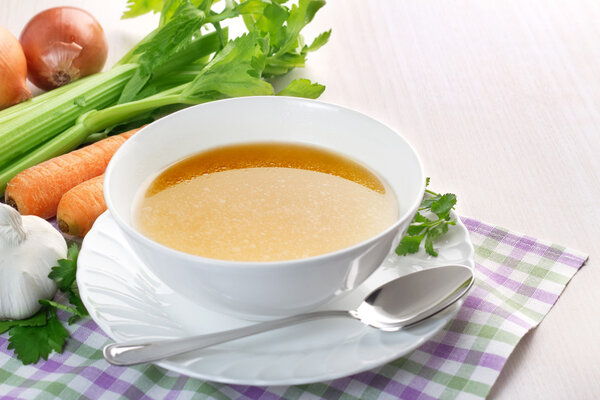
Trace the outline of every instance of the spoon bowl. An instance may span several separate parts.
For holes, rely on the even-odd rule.
[[[330,310],[313,312],[265,322],[227,331],[197,336],[150,342],[139,341],[109,344],[103,350],[104,357],[110,364],[124,366],[156,361],[191,351],[197,350],[226,342],[315,319],[338,317],[355,318],[369,326],[385,331],[393,332],[418,323],[442,311],[452,305],[466,294],[474,282],[474,276],[471,268],[460,265],[450,265],[421,270],[389,281],[371,292],[355,310]]]
[[[473,284],[473,272],[469,267],[458,265],[450,265],[421,270],[395,279],[382,285],[370,293],[363,301],[356,310],[349,311],[350,314],[367,325],[386,331],[395,331],[421,321],[441,311],[454,303],[464,295]]]

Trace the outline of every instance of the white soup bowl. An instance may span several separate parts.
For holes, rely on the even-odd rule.
[[[136,254],[156,276],[174,290],[207,307],[248,319],[263,319],[307,312],[356,287],[372,274],[402,237],[415,214],[424,193],[425,176],[418,155],[405,139],[382,123],[355,111],[311,100],[285,97],[270,96],[237,98],[208,103],[188,108],[165,117],[147,126],[127,141],[114,155],[105,173],[104,190],[108,208]],[[133,222],[133,209],[136,197],[158,173],[174,163],[198,152],[220,146],[252,142],[279,142],[302,143],[326,148],[359,161],[375,172],[389,184],[398,199],[399,217],[388,228],[365,241],[338,251],[304,259],[270,262],[240,262],[206,258],[174,250],[150,239],[139,232]]]

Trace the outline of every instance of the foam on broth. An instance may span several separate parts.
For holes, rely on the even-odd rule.
[[[197,154],[172,165],[156,177],[144,192],[134,210],[135,225],[143,234],[160,243],[177,250],[210,258],[241,261],[277,261],[304,258],[339,250],[361,242],[381,232],[391,225],[398,217],[397,201],[391,190],[373,172],[344,156],[312,146],[278,143],[260,143],[221,147]]]

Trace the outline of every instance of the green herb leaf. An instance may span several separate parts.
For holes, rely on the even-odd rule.
[[[325,89],[325,86],[317,83],[311,83],[311,81],[307,79],[297,79],[292,81],[289,85],[276,94],[278,95],[285,96],[302,97],[314,99],[318,98],[322,94]]]
[[[122,14],[121,19],[133,18],[147,13],[151,12],[155,13],[160,12],[163,6],[163,0],[129,0],[127,4],[127,10]]]
[[[396,249],[396,253],[399,255],[405,255],[415,253],[419,251],[420,244],[424,237],[424,235],[419,235],[415,236],[404,236],[399,245]]]
[[[89,315],[89,314],[82,301],[79,295],[78,290],[74,290],[69,293],[69,302],[73,305],[74,305],[77,312],[76,315],[80,317],[84,317]]]
[[[449,213],[451,209],[453,209],[456,203],[456,196],[453,194],[445,194],[437,198],[431,205],[431,211],[435,214],[440,218],[445,218]]]
[[[427,229],[427,225],[423,224],[413,224],[415,225],[410,225],[407,231],[406,235],[411,236],[416,236],[420,234],[426,229]]]
[[[0,333],[3,333],[14,327],[20,326],[24,327],[25,326],[38,326],[45,325],[47,317],[46,315],[47,313],[45,309],[42,309],[31,317],[27,319],[21,320],[8,320],[0,321]]]
[[[449,226],[451,224],[443,222],[439,223],[435,226],[429,229],[428,234],[428,238],[429,236],[432,240],[436,240],[438,239],[448,232]]]
[[[318,10],[325,5],[325,0],[300,0],[297,5],[292,5],[286,27],[285,37],[277,53],[279,55],[292,50],[300,45],[298,41],[300,32],[307,24],[311,22]]]
[[[69,301],[74,307],[66,306],[50,300],[39,300],[42,304],[67,311],[73,314],[77,317],[83,317],[89,315],[79,296],[79,292],[76,282],[77,260],[79,252],[77,245],[73,243],[68,250],[67,259],[62,259],[57,261],[58,265],[52,268],[49,277],[55,281],[59,289],[68,295]]]
[[[272,49],[277,50],[285,35],[285,22],[289,16],[289,12],[287,8],[277,3],[265,4],[262,14],[249,13],[243,17],[247,28],[251,32],[259,32],[264,36],[268,35],[269,37]]]
[[[204,98],[208,100],[224,97],[232,97],[256,95],[269,95],[274,93],[273,87],[267,82],[261,79],[261,76],[265,61],[265,53],[268,48],[267,40],[251,33],[239,37],[229,42],[197,76],[182,93],[182,98]]]
[[[438,254],[434,247],[434,242],[447,233],[450,225],[455,225],[456,221],[452,219],[450,213],[456,203],[456,196],[450,193],[442,195],[426,189],[424,198],[415,217],[409,226],[406,234],[400,243],[396,250],[396,254],[403,255],[412,254],[418,252],[422,241],[425,239],[424,247],[427,254],[436,257]],[[430,179],[426,178],[426,187],[429,185]]]
[[[434,250],[433,244],[433,240],[431,236],[429,235],[427,235],[425,239],[425,245],[424,245],[426,253],[432,256],[437,257],[438,253]]]
[[[76,308],[59,303],[51,300],[41,299],[39,303],[49,308],[59,309],[80,317],[82,317],[85,315],[80,314],[78,310]]]
[[[10,329],[10,333],[8,349],[13,349],[17,358],[21,360],[24,364],[30,364],[35,363],[41,358],[47,360],[48,356],[53,350],[57,352],[62,352],[64,344],[69,334],[57,317],[55,311],[51,309],[49,317],[46,324],[41,326],[17,326]]]
[[[48,277],[56,282],[59,289],[65,292],[69,292],[75,281],[76,277],[77,259],[79,251],[77,245],[73,244],[68,249],[67,259],[61,259],[57,261],[58,265],[52,268]]]
[[[160,11],[160,18],[159,27],[163,26],[176,16],[177,9],[187,0],[165,0],[161,10]],[[214,0],[189,0],[190,4],[206,13],[210,8]]]
[[[315,38],[311,44],[311,45],[306,48],[307,51],[312,52],[317,50],[327,43],[329,39],[331,34],[331,30],[329,30],[322,33]]]
[[[284,5],[273,5],[273,10],[281,8],[285,11],[273,12],[275,18],[272,26],[262,23],[260,19],[256,21],[255,25],[248,28],[252,31],[254,29],[269,37],[271,47],[264,72],[265,76],[274,76],[284,74],[296,67],[304,67],[306,60],[307,53],[316,50],[326,43],[330,35],[330,31],[324,32],[317,37],[310,46],[306,46],[300,32],[311,21],[318,10],[325,5],[325,0],[300,0],[297,5],[293,5],[289,11]],[[265,17],[270,19],[271,15],[266,13],[272,8],[265,8]],[[285,16],[285,25],[280,24]],[[280,25],[276,29],[275,25]]]
[[[200,29],[204,23],[205,17],[205,13],[199,10],[188,0],[178,0],[178,7],[175,12],[172,19],[152,35],[151,39],[144,43],[141,43],[133,52],[133,54],[139,54],[137,61],[139,67],[133,76],[127,83],[121,94],[119,103],[124,103],[135,99],[137,94],[141,91],[151,77],[154,70],[163,64],[180,51],[190,44],[195,36],[200,34]]]

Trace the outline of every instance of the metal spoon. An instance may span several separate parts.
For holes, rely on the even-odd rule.
[[[362,302],[356,310],[332,310],[307,313],[221,332],[184,338],[156,341],[143,341],[108,344],[103,351],[104,358],[111,364],[124,366],[156,361],[191,351],[197,350],[241,338],[311,320],[334,317],[347,317],[357,319],[370,326],[386,331],[396,331],[422,321],[447,308],[465,295],[474,282],[472,269],[459,264],[425,269],[394,279],[371,292]]]

